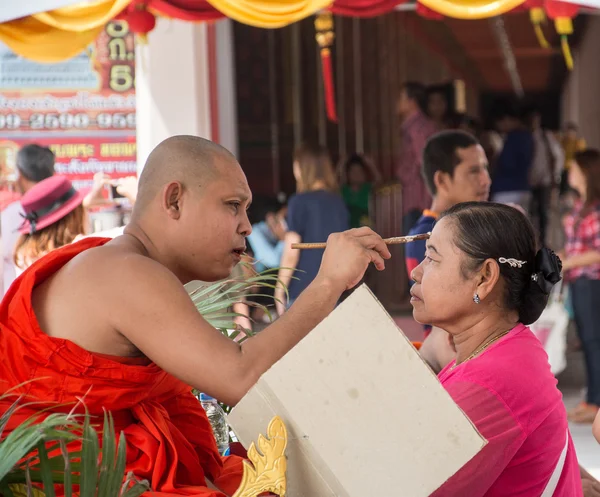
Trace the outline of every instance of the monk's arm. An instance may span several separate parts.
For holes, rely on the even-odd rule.
[[[195,388],[233,406],[240,400],[265,372],[331,312],[344,289],[331,283],[325,277],[317,278],[283,317],[260,333],[244,342],[241,346],[235,343],[210,326],[199,314],[181,283],[168,271],[154,262],[141,256],[120,262],[114,270],[120,272],[120,285],[111,291],[109,309],[113,327],[121,333],[149,358],[162,368]]]

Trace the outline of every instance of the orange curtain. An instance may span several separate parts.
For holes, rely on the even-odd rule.
[[[52,63],[68,59],[78,54],[97,38],[107,22],[114,18],[129,4],[131,0],[97,0],[56,9],[53,11],[37,14],[0,24],[0,40],[10,47],[17,54],[34,61],[45,63]]]

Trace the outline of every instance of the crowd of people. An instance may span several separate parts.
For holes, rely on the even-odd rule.
[[[242,169],[230,152],[207,140],[187,135],[168,138],[151,153],[139,179],[130,223],[115,238],[89,237],[86,212],[111,180],[99,175],[91,192],[77,192],[66,178],[54,175],[54,158],[49,150],[33,144],[22,149],[17,160],[19,200],[1,212],[5,294],[0,310],[0,394],[11,390],[44,403],[43,409],[30,402],[8,419],[6,434],[34,413],[69,412],[81,397],[91,415],[114,411],[116,428],[125,432],[128,445],[127,468],[163,495],[232,496],[242,475],[240,458],[219,456],[207,417],[191,390],[191,386],[234,407],[258,378],[322,321],[362,278],[369,264],[382,271],[391,252],[374,230],[369,204],[382,175],[367,156],[356,154],[341,159],[336,169],[326,148],[302,145],[291,163],[297,187],[291,198],[253,198]],[[473,119],[453,116],[444,93],[436,87],[429,92],[419,83],[406,83],[400,91],[397,110],[403,122],[397,174],[404,188],[401,229],[412,234],[431,232],[431,238],[406,245],[406,260],[414,319],[424,326],[424,339],[418,351],[438,376],[441,384],[489,443],[433,495],[440,496],[532,496],[579,497],[599,495],[600,484],[579,467],[567,420],[592,423],[600,406],[600,332],[596,335],[600,300],[594,293],[600,277],[600,151],[586,149],[572,124],[561,139],[542,127],[537,110],[518,113],[508,106],[497,117],[496,140],[486,140]],[[197,312],[183,286],[193,281],[210,282],[228,278],[244,258],[251,257],[255,271],[278,270],[280,284],[260,291],[259,304],[274,298],[279,319],[237,345],[212,328]],[[585,357],[588,387],[586,401],[567,414],[543,347],[528,327],[542,315],[554,286],[564,277],[570,288],[575,318]],[[566,244],[549,249],[549,215],[562,210]],[[296,251],[293,243],[328,241],[325,251]],[[245,327],[265,317],[247,307],[240,312]],[[12,401],[0,397],[0,413],[10,408]]]

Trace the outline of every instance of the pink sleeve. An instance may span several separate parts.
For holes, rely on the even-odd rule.
[[[411,132],[411,144],[413,148],[414,157],[417,158],[417,163],[420,165],[422,162],[422,155],[428,139],[432,134],[428,127],[424,126]]]
[[[525,439],[523,431],[504,403],[493,391],[470,381],[456,381],[448,384],[445,388],[457,404],[465,413],[488,442],[486,446],[478,454],[439,489],[431,497],[462,496],[477,497],[485,495],[509,463]]]

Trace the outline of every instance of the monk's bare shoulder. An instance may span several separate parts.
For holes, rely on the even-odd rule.
[[[131,340],[120,331],[121,323],[136,319],[136,315],[142,313],[145,304],[161,299],[164,290],[175,295],[185,306],[187,294],[175,276],[163,266],[149,257],[135,244],[122,236],[102,246],[91,248],[77,255],[54,275],[36,289],[32,297],[34,309],[41,327],[48,335],[68,339],[89,351],[112,355],[126,356],[139,355],[138,347],[132,344]]]
[[[175,276],[163,266],[149,257],[143,248],[126,236],[120,236],[103,245],[86,250],[75,257],[57,274],[57,278],[68,280],[71,285],[74,279],[83,286],[91,285],[96,286],[101,282],[105,283],[110,279],[124,283],[141,268],[150,273],[141,276],[145,278],[153,275],[176,278]],[[99,290],[107,291],[105,287]],[[139,273],[135,279],[139,279]]]

